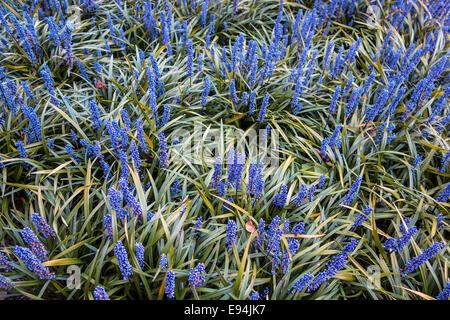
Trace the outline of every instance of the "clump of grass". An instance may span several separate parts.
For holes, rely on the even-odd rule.
[[[19,1],[0,0],[0,182],[0,264],[2,297],[25,296],[32,299],[322,299],[431,299],[446,297],[449,249],[447,244],[450,185],[449,175],[448,104],[448,8],[439,1],[391,1],[369,5],[367,1],[295,2],[265,1],[134,1]],[[80,290],[67,285],[76,267],[80,272]],[[53,276],[43,277],[36,270],[44,270]]]

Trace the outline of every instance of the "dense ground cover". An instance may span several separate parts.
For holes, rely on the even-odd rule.
[[[449,2],[440,0],[418,1],[233,1],[17,0],[0,0],[0,195],[0,285],[2,298],[64,299],[354,299],[448,299],[450,161],[448,88]]]

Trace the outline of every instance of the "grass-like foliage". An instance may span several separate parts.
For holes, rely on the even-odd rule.
[[[448,132],[449,114],[449,6],[446,0],[329,1],[209,0],[0,0],[0,298],[61,299],[424,299],[448,299],[450,160]]]

